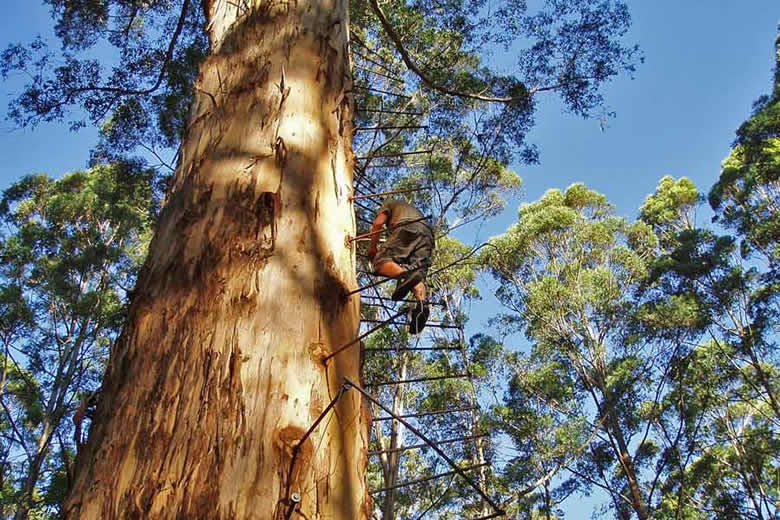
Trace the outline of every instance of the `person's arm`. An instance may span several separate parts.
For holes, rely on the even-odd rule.
[[[380,208],[380,212],[376,215],[373,223],[371,232],[372,232],[368,255],[370,259],[373,259],[377,252],[377,244],[382,227],[387,223],[389,212]]]

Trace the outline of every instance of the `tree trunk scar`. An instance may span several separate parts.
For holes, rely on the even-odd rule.
[[[287,156],[287,149],[284,141],[281,136],[277,136],[276,141],[274,146],[275,154],[275,158],[280,167],[280,168],[284,168]]]
[[[285,71],[283,65],[282,67],[280,83],[276,85],[279,90],[281,96],[276,116],[277,120],[277,126],[275,132],[275,137],[276,145],[278,145],[280,139],[279,132],[283,118],[282,119],[283,110],[285,102],[291,91],[291,87],[285,85]]]
[[[336,155],[338,150],[337,146],[330,146],[330,160],[332,179],[333,181],[334,193],[337,203],[340,203],[341,198],[340,195],[339,185],[337,175],[337,160]],[[331,139],[331,142],[338,143],[338,140],[334,139]]]

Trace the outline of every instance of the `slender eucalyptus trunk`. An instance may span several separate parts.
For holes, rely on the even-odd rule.
[[[27,520],[28,516],[33,505],[34,492],[39,479],[42,466],[47,455],[52,433],[51,429],[51,425],[47,417],[42,426],[42,432],[40,437],[36,446],[36,450],[29,462],[28,469],[23,482],[21,498],[14,514],[14,520]]]
[[[488,467],[483,465],[486,461],[485,454],[485,447],[487,440],[483,437],[479,437],[474,440],[474,445],[475,449],[471,458],[472,465],[481,465],[477,469],[478,483],[483,491],[488,492]],[[481,433],[479,426],[480,415],[477,409],[478,401],[477,389],[472,379],[470,379],[466,394],[467,404],[472,409],[469,414],[469,435],[475,436]],[[470,360],[467,350],[467,341],[464,329],[462,327],[458,329],[459,353],[464,367],[468,368],[470,364]],[[484,499],[480,500],[479,516],[487,516],[493,512],[493,508]],[[455,322],[455,316],[448,304],[446,310],[451,321]],[[456,306],[461,302],[455,301]]]
[[[607,414],[606,424],[610,438],[614,440],[613,449],[626,479],[630,494],[631,505],[640,520],[648,520],[650,515],[646,500],[640,487],[636,468],[621,428],[619,420],[613,404],[615,400],[610,395],[605,383],[605,377],[601,373],[596,384],[603,397],[600,402],[593,391],[593,397],[602,414]]]
[[[354,252],[345,246],[345,235],[354,235],[354,214],[351,202],[352,178],[350,75],[347,50],[347,2],[343,0],[285,2],[204,0],[212,53],[201,66],[188,128],[182,143],[179,164],[145,265],[140,274],[126,325],[112,355],[89,439],[77,462],[73,489],[64,509],[66,519],[204,519],[369,518],[370,504],[365,484],[367,421],[358,392],[346,392],[329,415],[301,445],[302,438],[336,395],[345,376],[359,381],[359,348],[348,349],[325,363],[323,357],[354,338],[359,324],[359,297],[346,295],[356,285]],[[296,446],[300,448],[294,466],[291,457]],[[294,492],[301,496],[297,506],[291,498]]]
[[[400,449],[403,445],[405,430],[404,425],[397,421],[392,421],[389,443],[380,438],[380,444],[387,444],[384,449],[393,450],[379,458],[383,469],[384,487],[389,487],[397,484],[400,471],[400,461],[402,453]],[[382,520],[395,520],[396,516],[395,496],[397,490],[388,490],[384,495],[382,506]],[[396,415],[403,415],[406,392],[403,384],[398,384],[393,395],[392,411]],[[400,357],[400,364],[397,379],[402,380],[407,378],[409,355],[404,351]],[[378,426],[381,433],[381,425]]]

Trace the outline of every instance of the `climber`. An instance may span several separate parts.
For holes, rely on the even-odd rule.
[[[426,299],[426,288],[424,282],[428,270],[435,245],[433,231],[429,223],[418,210],[404,201],[388,199],[378,210],[373,223],[371,239],[368,254],[376,274],[399,279],[391,298],[396,301],[402,300],[411,290],[417,302],[411,309],[411,315],[409,329],[412,334],[416,334],[423,330],[430,313],[430,307]],[[387,239],[381,246],[377,247],[378,239],[381,229],[386,225],[390,233]]]

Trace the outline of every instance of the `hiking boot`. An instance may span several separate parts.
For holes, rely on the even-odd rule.
[[[409,332],[412,334],[418,334],[422,331],[426,324],[430,314],[430,306],[427,302],[419,301],[411,308],[411,313],[409,327]]]
[[[391,297],[393,301],[399,301],[405,298],[412,289],[414,287],[423,280],[423,276],[420,270],[414,270],[402,274],[399,278],[395,289]]]

